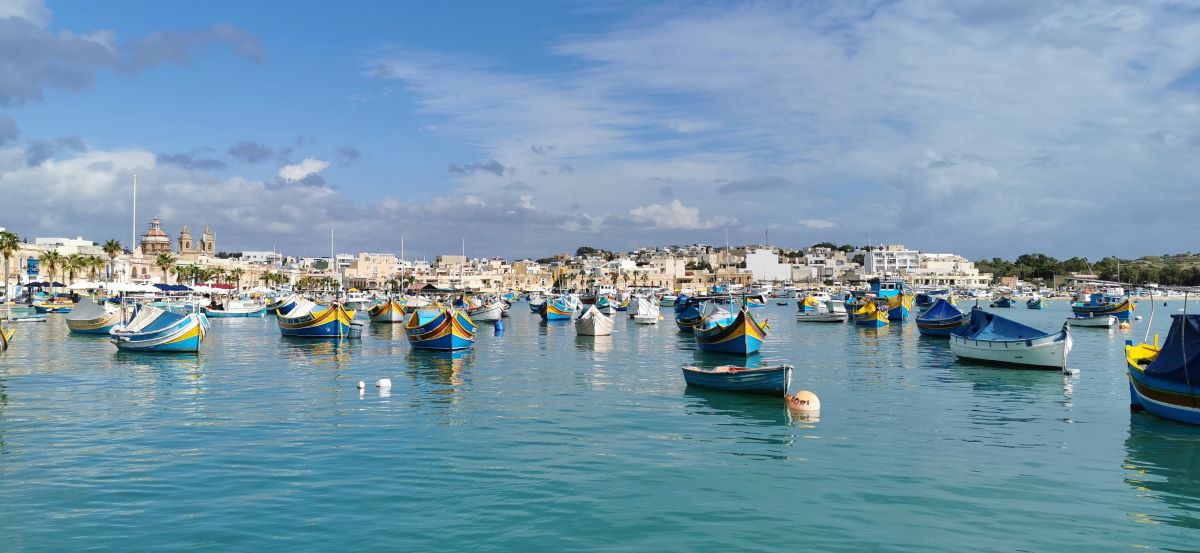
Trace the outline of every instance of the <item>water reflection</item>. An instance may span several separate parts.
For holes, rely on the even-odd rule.
[[[346,339],[308,339],[289,337],[280,335],[279,340],[279,346],[282,354],[289,362],[300,365],[335,365],[340,375],[342,365],[350,362],[350,352],[358,341]]]
[[[1125,442],[1126,456],[1124,465],[1126,482],[1136,490],[1140,498],[1158,503],[1170,509],[1163,514],[1150,509],[1139,508],[1129,515],[1137,522],[1160,523],[1191,529],[1200,529],[1200,466],[1200,428],[1164,420],[1147,414],[1135,414],[1130,417],[1129,434]]]
[[[744,356],[707,352],[700,350],[694,350],[692,353],[693,365],[702,369],[714,369],[720,366],[724,366],[731,365],[752,368],[757,368],[765,366],[764,359],[761,353]]]
[[[416,381],[426,381],[443,386],[454,387],[464,385],[469,374],[468,369],[475,364],[475,353],[473,349],[450,352],[418,349],[410,349],[406,357],[409,376]]]
[[[612,351],[613,347],[613,336],[588,336],[576,335],[575,340],[576,348],[582,351],[590,351],[607,353]]]
[[[684,392],[686,412],[691,415],[728,417],[736,420],[740,423],[750,423],[763,426],[786,425],[789,420],[789,414],[782,399],[769,397],[725,392],[694,387],[687,387]]]

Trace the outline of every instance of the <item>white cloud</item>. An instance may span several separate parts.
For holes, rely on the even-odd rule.
[[[296,164],[285,165],[278,171],[277,176],[287,181],[299,181],[310,175],[320,172],[330,166],[329,162],[315,158],[309,157]]]
[[[836,224],[832,221],[821,219],[803,219],[798,222],[807,229],[818,230],[828,229],[834,227]]]
[[[665,204],[651,204],[640,206],[630,210],[629,215],[632,220],[652,227],[656,229],[675,229],[694,230],[709,229],[734,222],[724,217],[717,217],[706,220],[701,220],[699,208],[685,206],[680,200],[675,199]]]

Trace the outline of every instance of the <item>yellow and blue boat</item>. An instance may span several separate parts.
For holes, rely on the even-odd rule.
[[[137,310],[132,320],[125,324],[113,328],[111,332],[112,342],[122,351],[181,353],[197,353],[206,336],[209,326],[208,319],[202,314],[181,314],[163,310],[149,305],[142,305]]]
[[[722,312],[716,316],[704,317],[694,330],[697,346],[701,351],[742,355],[752,355],[758,353],[766,336],[768,327],[767,323],[759,324],[750,313],[747,307],[743,306],[735,316]]]
[[[913,308],[913,296],[906,293],[900,293],[889,298],[887,312],[889,321],[903,322],[907,319]]]
[[[539,308],[539,313],[543,320],[549,321],[554,320],[571,320],[573,316],[574,307],[569,297],[565,296],[561,296],[551,299],[547,299],[543,305]]]
[[[808,294],[798,305],[799,311],[803,313],[814,313],[819,311],[822,305],[820,300],[814,296]]]
[[[294,294],[277,299],[266,306],[267,313],[278,315],[287,313],[295,307],[301,298]]]
[[[351,323],[356,312],[344,308],[339,304],[325,305],[306,300],[299,300],[296,306],[286,313],[280,314],[277,318],[277,325],[284,336],[307,338],[333,338],[337,339],[355,337],[356,332]]]
[[[1126,341],[1126,356],[1131,408],[1134,412],[1146,411],[1160,417],[1190,424],[1200,424],[1200,314],[1172,314],[1171,326],[1165,342],[1160,348],[1156,335],[1154,344],[1134,344],[1132,340]]]
[[[851,315],[855,325],[876,328],[881,328],[889,325],[888,310],[877,307],[876,304],[868,299],[864,301],[853,310]]]
[[[1075,316],[1093,317],[1107,315],[1113,315],[1120,321],[1128,321],[1135,307],[1129,298],[1117,296],[1111,296],[1100,293],[1091,294],[1087,302],[1074,302],[1071,307]]]
[[[389,298],[385,301],[375,305],[368,309],[368,315],[371,322],[386,323],[403,323],[406,315],[403,301]]]
[[[433,307],[413,310],[405,326],[407,337],[413,348],[452,351],[471,347],[475,339],[477,327],[464,311],[452,307]]]

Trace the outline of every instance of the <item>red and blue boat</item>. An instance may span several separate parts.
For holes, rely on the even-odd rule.
[[[1156,336],[1154,344],[1134,344],[1132,340],[1126,341],[1126,356],[1131,408],[1134,412],[1145,411],[1163,418],[1200,426],[1200,314],[1172,314],[1171,326],[1165,342],[1160,348]]]
[[[412,348],[451,351],[465,349],[472,346],[476,337],[477,326],[464,311],[453,307],[431,307],[412,310],[405,325],[407,337]]]
[[[744,306],[734,316],[721,312],[713,316],[705,316],[693,330],[698,349],[705,352],[741,355],[752,355],[758,353],[769,329],[767,322],[759,324],[750,313],[748,308]]]

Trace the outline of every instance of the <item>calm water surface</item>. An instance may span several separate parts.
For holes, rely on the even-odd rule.
[[[1200,429],[1130,414],[1121,344],[1126,337],[1142,338],[1145,320],[1131,330],[1076,329],[1071,363],[1079,375],[986,368],[954,361],[945,342],[920,338],[913,324],[878,331],[794,321],[795,306],[764,308],[773,325],[760,361],[795,364],[794,388],[818,392],[823,408],[818,421],[792,419],[780,400],[684,389],[681,364],[721,365],[731,359],[703,354],[669,322],[645,328],[619,318],[613,337],[577,338],[570,323],[545,324],[519,302],[500,337],[485,326],[473,351],[454,355],[412,351],[399,327],[372,325],[361,341],[341,345],[280,338],[273,319],[216,319],[200,356],[121,355],[104,339],[69,335],[62,318],[19,326],[15,345],[0,358],[0,551],[139,550],[350,550],[358,548],[499,550],[776,551],[801,547],[813,551],[1049,551],[1200,550]],[[1042,312],[1018,308],[996,311],[1046,330],[1057,329],[1069,311],[1062,301]],[[1166,319],[1181,303],[1159,304],[1153,327],[1165,337]],[[390,395],[372,388],[381,376],[393,380]]]

